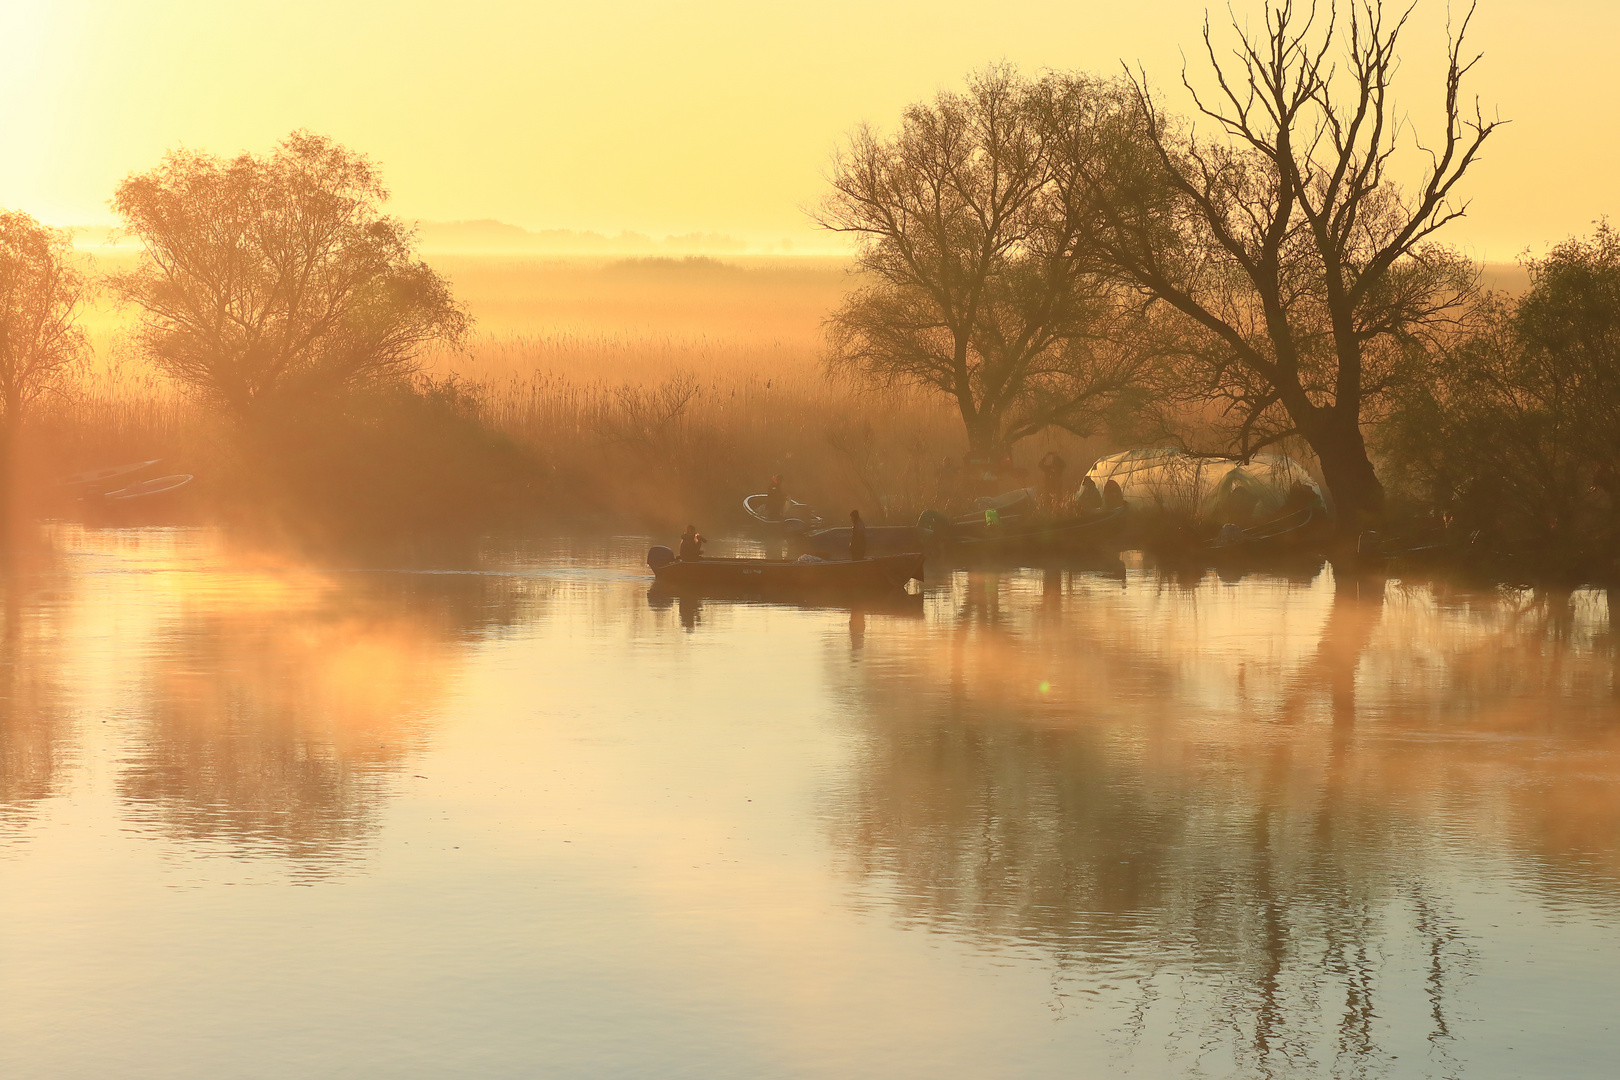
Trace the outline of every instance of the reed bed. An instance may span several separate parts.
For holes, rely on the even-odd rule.
[[[855,507],[871,522],[908,522],[943,499],[941,461],[966,449],[960,420],[944,397],[916,389],[873,391],[829,379],[822,363],[821,320],[849,284],[840,265],[819,259],[740,266],[705,260],[576,261],[457,257],[441,264],[480,327],[466,347],[428,352],[416,391],[516,447],[535,463],[536,481],[521,486],[524,516],[566,524],[662,531],[692,522],[705,529],[727,529],[742,523],[741,499],[781,475],[791,495],[838,519]],[[37,478],[155,456],[166,459],[166,469],[196,473],[204,495],[233,469],[227,424],[125,352],[129,314],[103,307],[93,312],[96,356],[75,385],[37,410],[26,431],[24,461]],[[1023,447],[1026,464],[1054,446],[1079,469],[1103,447],[1056,434]]]

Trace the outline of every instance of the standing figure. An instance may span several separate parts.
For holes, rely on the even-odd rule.
[[[1038,466],[1043,476],[1042,494],[1049,499],[1055,499],[1062,493],[1064,473],[1066,469],[1066,461],[1054,451],[1049,451],[1040,459]]]
[[[707,539],[698,533],[694,525],[689,524],[686,531],[682,535],[679,548],[679,557],[681,561],[695,562],[701,559],[703,546]]]
[[[850,515],[851,525],[850,548],[850,557],[852,561],[864,560],[866,556],[866,530],[858,510],[851,510]]]
[[[772,476],[764,504],[764,515],[768,520],[777,521],[782,521],[786,502],[786,495],[778,476]]]

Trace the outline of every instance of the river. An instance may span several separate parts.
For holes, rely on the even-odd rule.
[[[1620,1038],[1620,681],[1605,592],[1455,587],[1415,580],[1336,582],[1330,568],[1289,577],[1035,571],[943,575],[915,601],[871,610],[649,600],[644,539],[540,540],[497,546],[448,570],[319,565],[235,546],[210,531],[62,529],[52,552],[7,573],[0,688],[0,1075],[23,1077],[957,1077],[1182,1076],[1609,1077]]]

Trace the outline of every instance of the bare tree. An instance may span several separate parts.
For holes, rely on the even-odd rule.
[[[1141,298],[1109,282],[1079,243],[1083,218],[1072,176],[1072,154],[1092,145],[1083,133],[1121,88],[1083,77],[1029,82],[1007,67],[994,67],[971,78],[966,93],[947,93],[905,111],[899,133],[886,138],[867,126],[857,130],[834,162],[831,193],[816,216],[823,228],[854,235],[860,247],[856,270],[866,279],[828,320],[832,365],[881,385],[908,383],[937,389],[955,399],[972,452],[989,455],[1051,425],[1088,435],[1116,396],[1139,384],[1153,357],[1142,329]]]
[[[139,341],[160,369],[247,420],[274,404],[303,400],[414,373],[420,348],[434,339],[460,340],[470,321],[454,302],[446,281],[415,256],[413,230],[378,210],[388,193],[373,162],[320,136],[297,131],[265,158],[244,153],[230,161],[186,151],[172,152],[157,169],[125,179],[112,204],[144,246],[139,268],[114,280],[117,291],[145,312]]]
[[[1465,57],[1464,40],[1472,9],[1450,37],[1443,93],[1444,132],[1432,148],[1415,142],[1417,166],[1398,155],[1405,126],[1390,95],[1409,10],[1387,18],[1381,0],[1354,0],[1344,9],[1266,0],[1263,35],[1237,24],[1233,57],[1222,57],[1206,21],[1203,39],[1216,90],[1204,95],[1182,74],[1199,116],[1219,132],[1206,138],[1165,119],[1142,77],[1135,81],[1136,146],[1125,139],[1091,176],[1101,226],[1090,240],[1130,281],[1183,314],[1204,337],[1196,370],[1186,372],[1188,390],[1226,402],[1244,455],[1295,433],[1314,450],[1346,531],[1382,510],[1383,489],[1368,456],[1362,428],[1385,392],[1412,372],[1430,336],[1464,303],[1478,279],[1472,265],[1431,238],[1466,211],[1453,193],[1499,121],[1484,119],[1477,102],[1465,110],[1461,84],[1479,57]],[[1403,168],[1417,183],[1400,186]]]

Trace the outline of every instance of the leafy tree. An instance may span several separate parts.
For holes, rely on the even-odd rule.
[[[87,290],[84,276],[69,264],[71,245],[66,233],[46,227],[22,211],[0,211],[0,410],[0,517],[9,518],[19,432],[27,411],[41,395],[59,389],[71,365],[82,356],[87,342],[76,320]]]
[[[1381,512],[1385,494],[1368,455],[1363,429],[1388,391],[1416,374],[1435,335],[1454,320],[1477,278],[1470,263],[1432,241],[1436,233],[1467,210],[1453,195],[1497,123],[1464,108],[1461,83],[1476,61],[1463,54],[1467,17],[1450,42],[1442,96],[1444,131],[1411,170],[1397,152],[1403,126],[1391,96],[1407,14],[1387,19],[1381,0],[1355,0],[1343,10],[1267,0],[1262,34],[1233,23],[1238,42],[1231,58],[1223,58],[1206,23],[1204,39],[1215,90],[1201,94],[1183,77],[1198,116],[1215,129],[1209,136],[1165,118],[1144,81],[1137,81],[1136,135],[1096,161],[1093,194],[1102,225],[1089,241],[1129,280],[1181,313],[1204,340],[1181,375],[1186,392],[1225,403],[1241,454],[1298,434],[1316,454],[1346,531]],[[1396,183],[1397,174],[1417,176],[1410,189]]]
[[[68,367],[83,354],[86,339],[76,320],[87,290],[84,276],[69,264],[71,246],[67,233],[44,226],[22,211],[0,211],[0,407],[8,437],[22,421],[28,409],[41,395],[59,387]]]
[[[1447,350],[1432,379],[1404,388],[1382,438],[1389,457],[1414,492],[1461,513],[1467,526],[1486,528],[1508,549],[1535,550],[1585,566],[1612,561],[1615,541],[1620,540],[1620,237],[1605,223],[1589,238],[1570,239],[1544,257],[1527,261],[1532,287],[1516,301],[1502,295],[1487,296],[1474,311],[1469,333]]]
[[[832,365],[882,386],[906,382],[936,389],[955,400],[972,452],[991,454],[1051,425],[1088,435],[1113,401],[1141,384],[1154,359],[1139,295],[1109,282],[1080,243],[1085,208],[1077,199],[1075,159],[1090,147],[1089,128],[1119,94],[1119,87],[1089,78],[1055,78],[1031,83],[1004,66],[971,77],[967,90],[905,109],[899,132],[886,137],[866,126],[855,131],[833,164],[831,193],[816,215],[821,226],[856,237],[862,282],[828,320]]]
[[[407,376],[418,370],[418,351],[431,340],[461,340],[470,322],[451,297],[448,283],[414,255],[414,233],[404,223],[379,211],[388,193],[373,162],[320,136],[296,131],[266,157],[244,153],[232,160],[175,150],[153,171],[130,176],[118,186],[112,205],[144,246],[139,267],[115,280],[117,292],[144,311],[139,344],[161,370],[246,421],[281,407]]]

